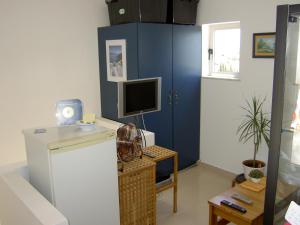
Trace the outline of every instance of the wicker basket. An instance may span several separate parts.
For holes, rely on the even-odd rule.
[[[155,178],[155,168],[156,164],[146,159],[135,159],[135,160],[124,164],[123,172],[119,172],[119,190],[120,212],[120,219],[121,225],[156,225],[156,201]]]

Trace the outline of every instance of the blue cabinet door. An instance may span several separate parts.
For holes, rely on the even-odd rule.
[[[162,77],[161,107],[161,111],[147,114],[144,114],[146,129],[155,133],[155,141],[157,145],[172,149],[173,147],[173,130],[172,123],[173,125],[172,110],[172,33],[172,25],[162,24],[154,24],[146,23],[138,25],[138,42],[139,64],[139,79],[157,77]],[[157,168],[158,177],[162,177],[166,175],[170,174],[172,166],[169,161],[165,162],[161,162]]]
[[[155,132],[156,138],[156,144],[169,148],[172,148],[173,143],[172,138],[172,102],[170,98],[172,90],[172,26],[164,24],[146,24],[139,24],[138,28],[139,32],[138,48],[139,56],[139,79],[157,77],[162,77],[161,109],[161,112],[155,112],[144,115],[146,127],[149,131]]]
[[[201,49],[201,32],[200,27],[193,26],[173,25],[173,89],[174,93],[173,116],[174,121],[173,126],[174,149],[178,151],[179,155],[179,169],[185,168],[193,164],[199,160],[200,146],[199,148],[200,132],[200,99]]]
[[[130,24],[116,25],[114,26],[98,28],[99,57],[100,73],[101,106],[102,116],[106,118],[124,123],[134,122],[133,118],[118,119],[118,114],[117,103],[118,99],[117,82],[108,82],[107,79],[106,47],[106,41],[111,40],[126,39],[127,75],[127,79],[130,80],[134,79],[138,79],[138,57],[137,34],[137,23],[132,23]]]

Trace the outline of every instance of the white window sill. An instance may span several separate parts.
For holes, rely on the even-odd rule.
[[[221,80],[236,81],[240,81],[240,78],[238,77],[229,76],[225,75],[224,76],[220,75],[202,75],[202,78],[207,79],[212,79]]]

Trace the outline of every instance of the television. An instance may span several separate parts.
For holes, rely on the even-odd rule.
[[[135,80],[131,80],[124,82],[118,82],[118,117],[121,118],[132,116],[139,115],[152,112],[159,111],[161,110],[161,77],[154,77],[156,78],[141,79]]]

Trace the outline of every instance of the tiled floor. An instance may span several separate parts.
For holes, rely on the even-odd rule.
[[[172,208],[172,189],[159,194],[157,200],[157,225],[208,225],[208,206],[207,201],[212,197],[222,192],[231,187],[231,183],[233,178],[233,175],[205,165],[201,164],[200,165],[190,168],[179,173],[178,194],[178,212],[173,215]]]

